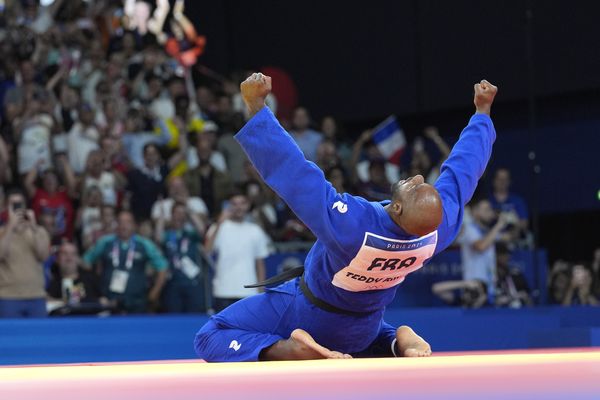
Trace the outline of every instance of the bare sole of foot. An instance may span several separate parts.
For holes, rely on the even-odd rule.
[[[396,332],[396,346],[398,350],[398,355],[405,357],[429,357],[432,353],[430,345],[421,337],[414,332],[409,326],[400,326]]]
[[[263,350],[260,355],[260,360],[271,361],[296,360],[331,359],[342,359],[353,358],[349,355],[327,349],[316,342],[312,336],[302,329],[296,329],[291,334],[289,339],[285,340],[281,340],[269,347]]]

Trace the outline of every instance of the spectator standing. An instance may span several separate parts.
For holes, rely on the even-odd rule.
[[[131,195],[129,202],[132,213],[138,221],[143,221],[150,218],[152,207],[158,198],[165,195],[165,181],[170,169],[163,162],[158,147],[152,143],[148,143],[143,147],[144,167],[130,171],[127,178],[128,184],[128,190]]]
[[[84,190],[81,203],[77,213],[76,225],[81,234],[81,237],[84,249],[87,249],[93,242],[91,238],[91,234],[101,228],[101,209],[103,205],[102,191],[96,186],[90,186]]]
[[[50,168],[52,162],[51,145],[52,134],[55,127],[55,122],[53,117],[48,111],[47,106],[49,94],[41,90],[33,92],[30,100],[25,104],[24,113],[16,128],[18,147],[18,173],[24,175],[32,169],[38,167],[44,170]]]
[[[72,127],[68,134],[67,140],[68,154],[70,164],[76,174],[82,174],[85,170],[87,160],[90,152],[99,149],[100,132],[94,124],[94,112],[90,104],[84,103],[78,108],[78,121]]]
[[[376,200],[383,196],[386,200],[389,196],[390,186],[390,182],[397,182],[400,177],[400,170],[397,164],[386,161],[379,150],[376,144],[371,140],[374,132],[371,128],[362,132],[360,136],[353,146],[350,164],[350,175],[351,183],[364,193],[372,193],[371,199]],[[364,160],[360,160],[364,155]]]
[[[461,246],[461,256],[463,271],[463,280],[469,281],[476,280],[481,282],[485,287],[485,292],[490,303],[494,305],[496,280],[496,259],[495,244],[502,230],[506,227],[507,219],[505,214],[501,214],[496,223],[492,223],[496,219],[496,215],[490,203],[487,199],[481,199],[473,204],[472,209],[472,221],[465,223],[458,240]]]
[[[208,210],[205,203],[200,197],[190,196],[189,191],[182,177],[174,177],[169,179],[168,184],[168,198],[164,199],[160,199],[155,202],[152,209],[152,219],[156,222],[159,218],[163,218],[165,223],[169,223],[172,217],[171,212],[173,205],[177,202],[186,204],[188,212],[198,217],[201,223],[199,233],[204,233],[208,216]]]
[[[100,221],[94,220],[93,226],[83,236],[82,240],[84,249],[88,249],[90,247],[99,239],[103,236],[113,234],[116,232],[117,224],[117,216],[115,207],[108,205],[102,205],[100,209]]]
[[[294,110],[292,121],[292,125],[291,136],[302,151],[307,159],[310,161],[317,162],[317,149],[323,138],[323,136],[320,132],[310,129],[310,117],[308,112],[304,107],[299,107]]]
[[[332,116],[325,116],[321,121],[321,125],[320,129],[324,136],[324,140],[330,141],[334,143],[339,158],[342,162],[343,168],[348,168],[352,153],[352,148],[347,142],[343,140],[343,130],[337,120]]]
[[[65,186],[61,186],[56,171],[49,169],[42,173],[40,178],[41,184],[36,184],[38,177],[38,168],[34,168],[25,176],[25,187],[30,199],[32,199],[32,207],[38,221],[43,213],[50,213],[54,215],[54,221],[55,225],[54,230],[59,237],[64,237],[69,239],[73,238],[74,211],[73,204],[70,195],[74,192],[75,182],[75,178],[66,160],[63,155],[62,161],[65,173]]]
[[[14,190],[7,193],[8,224],[0,228],[0,317],[42,317],[46,315],[46,309],[44,285],[44,274],[43,263],[49,255],[50,239],[46,230],[37,224],[34,211],[26,208],[26,200],[24,194],[19,190]]]
[[[217,221],[207,232],[206,247],[207,251],[215,253],[217,258],[213,283],[214,308],[218,312],[242,298],[258,293],[258,289],[247,289],[242,286],[264,280],[266,275],[264,260],[268,255],[268,238],[262,229],[256,224],[247,220],[250,205],[246,196],[241,193],[234,193],[229,199],[229,205],[221,213]]]
[[[192,212],[184,202],[174,202],[170,212],[171,218],[169,223],[162,212],[159,217],[156,226],[156,241],[161,244],[166,257],[170,261],[169,276],[163,292],[163,305],[167,312],[174,313],[205,312],[207,308],[206,280],[209,276],[199,248],[202,242],[202,232],[204,228],[204,223],[196,213]]]
[[[125,313],[142,313],[146,311],[148,303],[156,304],[160,297],[162,289],[166,280],[167,261],[153,242],[134,233],[136,226],[133,214],[127,211],[121,211],[118,216],[117,235],[108,235],[101,238],[84,254],[84,261],[89,267],[99,261],[101,268],[101,289],[103,297],[107,298],[112,306]],[[150,265],[157,273],[152,288],[148,291],[148,280],[146,274],[146,263]]]
[[[145,145],[149,143],[155,143],[159,145],[164,145],[169,139],[169,134],[164,132],[160,135],[144,130],[145,126],[143,116],[140,110],[134,108],[130,108],[125,119],[124,128],[125,131],[122,138],[123,147],[128,158],[134,168],[143,168],[144,162],[143,150]]]
[[[213,150],[210,142],[199,137],[196,146],[196,152],[198,160],[198,166],[184,173],[184,179],[191,195],[201,197],[205,203],[211,216],[217,215],[221,210],[222,204],[227,198],[232,188],[231,180],[228,175],[223,172],[218,170],[211,162]]]
[[[118,198],[118,192],[125,184],[124,179],[120,173],[112,171],[111,167],[106,165],[103,152],[99,150],[94,150],[89,153],[87,161],[85,172],[82,179],[83,190],[93,187],[99,188],[102,194],[102,200],[104,204],[116,206]]]

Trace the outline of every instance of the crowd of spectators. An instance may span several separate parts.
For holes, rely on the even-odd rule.
[[[35,0],[7,1],[0,23],[2,50],[0,73],[0,316],[41,316],[49,310],[56,314],[111,312],[198,312],[221,308],[256,291],[241,286],[265,278],[265,261],[275,242],[313,241],[313,234],[263,182],[233,137],[247,119],[238,88],[242,73],[235,78],[205,78],[194,66],[206,43],[185,16],[183,0],[176,0],[171,11],[169,2],[157,1],[157,7],[142,20],[135,19],[120,1],[57,0],[44,7]],[[319,166],[337,191],[358,194],[375,201],[389,199],[390,184],[406,176],[421,174],[432,184],[450,150],[435,127],[427,127],[407,150],[404,166],[384,159],[372,139],[373,130],[366,130],[351,146],[335,118],[328,116],[319,121],[312,120],[308,109],[297,106],[286,126],[305,156]],[[495,175],[490,198],[474,204],[460,243],[478,260],[465,267],[465,279],[479,279],[489,297],[496,291],[511,292],[506,304],[529,303],[505,278],[513,276],[507,260],[496,273],[494,243],[499,240],[509,249],[531,245],[525,201],[510,191],[510,172],[500,168]],[[583,289],[570,287],[565,291],[583,302]],[[276,112],[278,102],[271,95],[267,104]],[[599,275],[597,259],[589,274]],[[436,148],[434,158],[426,147]]]

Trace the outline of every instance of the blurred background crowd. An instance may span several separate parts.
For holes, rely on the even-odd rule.
[[[247,120],[238,85],[249,73],[240,69],[227,77],[202,65],[202,54],[210,39],[200,35],[186,15],[184,1],[66,1],[9,0],[2,2],[0,78],[0,316],[17,317],[72,314],[170,312],[213,312],[257,291],[242,286],[259,281],[267,275],[266,261],[272,253],[307,250],[315,239],[311,232],[262,181],[233,137]],[[461,253],[461,277],[422,288],[449,304],[470,307],[522,307],[537,304],[539,295],[511,260],[512,252],[534,248],[529,207],[520,193],[511,191],[511,171],[497,167],[472,201],[455,246]],[[391,182],[420,173],[432,184],[451,148],[444,138],[459,132],[440,132],[432,125],[411,133],[402,155],[396,162],[384,157],[374,138],[378,129],[347,130],[333,115],[314,120],[308,107],[293,105],[275,93],[268,101],[307,158],[319,166],[336,189],[377,201],[389,199]],[[585,260],[554,261],[546,276],[550,303],[597,305],[600,298],[600,247]]]

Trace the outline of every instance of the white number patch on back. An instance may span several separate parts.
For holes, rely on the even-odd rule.
[[[411,240],[401,240],[386,238],[366,231],[363,243],[357,254],[348,266],[337,272],[334,276],[332,284],[346,290],[355,292],[386,289],[398,285],[405,279],[406,275],[422,267],[424,262],[433,256],[437,243],[437,230],[425,236]]]

